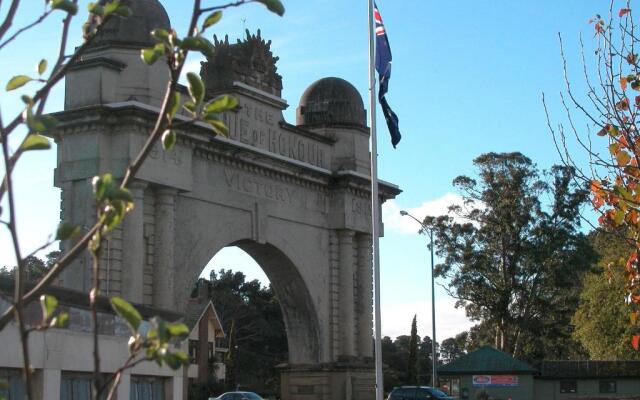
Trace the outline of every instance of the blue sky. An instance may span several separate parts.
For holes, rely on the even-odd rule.
[[[399,185],[404,192],[384,209],[386,235],[381,241],[383,333],[392,336],[408,334],[413,314],[418,313],[419,334],[424,335],[431,331],[430,320],[428,258],[425,238],[418,236],[412,221],[398,218],[398,211],[405,208],[418,217],[441,212],[457,198],[450,181],[460,174],[473,174],[472,159],[484,152],[521,151],[544,169],[559,161],[546,125],[541,99],[541,92],[547,93],[554,121],[563,119],[558,96],[564,85],[557,33],[563,34],[570,64],[569,69],[579,91],[580,73],[578,41],[581,32],[588,47],[592,45],[593,29],[587,22],[595,13],[607,13],[608,2],[592,0],[487,1],[377,0],[388,33],[394,60],[388,100],[399,117],[403,139],[395,151],[392,147],[379,111],[379,174],[381,178]],[[367,1],[322,0],[283,1],[287,9],[283,19],[270,14],[258,3],[227,11],[215,31],[220,37],[227,33],[232,40],[244,36],[244,29],[262,30],[262,36],[273,41],[272,49],[279,58],[278,70],[283,76],[283,97],[291,104],[284,117],[293,124],[298,100],[306,87],[319,78],[333,76],[344,78],[354,84],[366,100],[368,79]],[[55,151],[26,155],[16,172],[19,206],[23,247],[27,252],[46,239],[58,223],[59,192],[52,186]],[[56,15],[43,25],[38,34],[30,33],[21,38],[21,43],[3,48],[0,76],[2,86],[13,75],[32,71],[42,56],[53,60],[56,51],[48,40],[59,28],[60,15]],[[454,301],[437,289],[438,340],[446,338],[468,327],[463,311],[453,308]],[[245,270],[249,276],[263,279],[258,268],[249,266],[237,252],[227,251],[215,258],[214,266]],[[163,0],[174,26],[182,34],[188,21],[189,8],[184,0]],[[3,93],[0,99],[0,109],[5,121],[15,115],[17,98]],[[4,231],[0,235],[0,265],[14,265],[7,235]],[[42,2],[33,10],[24,5],[16,26],[21,26],[33,19]],[[49,103],[49,111],[61,110],[63,92],[61,84]],[[72,30],[78,44],[81,16]],[[191,67],[198,64],[198,59],[190,59]],[[6,3],[0,11],[6,12]]]

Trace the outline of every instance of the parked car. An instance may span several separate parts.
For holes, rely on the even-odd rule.
[[[210,397],[209,400],[262,400],[264,399],[254,392],[240,391],[236,391],[232,392],[228,392],[224,393],[217,397]]]
[[[392,390],[386,400],[453,400],[453,398],[436,388],[424,386],[400,386],[402,387],[397,387]]]

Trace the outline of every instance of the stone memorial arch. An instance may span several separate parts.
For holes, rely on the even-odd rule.
[[[362,98],[353,86],[340,78],[324,78],[312,84],[303,94],[296,112],[296,125],[284,121],[282,111],[289,106],[281,97],[282,77],[276,73],[276,58],[271,54],[269,42],[248,33],[246,39],[234,44],[216,39],[214,56],[201,65],[208,98],[227,92],[239,98],[240,109],[225,114],[231,138],[214,137],[206,124],[188,124],[178,131],[178,140],[173,150],[166,152],[158,144],[131,186],[136,207],[105,244],[101,257],[101,277],[103,292],[124,297],[133,302],[183,312],[193,284],[209,260],[224,246],[238,245],[258,262],[272,283],[281,304],[289,345],[290,360],[282,370],[282,399],[369,399],[374,397],[372,314],[371,226],[368,131]],[[171,26],[166,12],[157,0],[134,0],[132,21],[112,23],[66,78],[65,110],[55,115],[61,122],[56,138],[59,158],[54,181],[61,190],[62,220],[88,227],[95,220],[90,181],[94,175],[111,172],[118,178],[140,148],[154,122],[168,74],[161,61],[149,67],[140,61],[139,48],[153,44],[148,32],[154,28]],[[90,283],[90,258],[79,258],[60,278],[63,286],[86,291]],[[380,183],[381,201],[395,197],[400,191],[395,185]]]

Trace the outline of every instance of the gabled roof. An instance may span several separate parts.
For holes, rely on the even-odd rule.
[[[438,368],[438,373],[444,375],[460,375],[483,374],[534,374],[538,370],[529,365],[489,346],[484,346],[470,353],[469,353],[450,363]]]
[[[185,315],[185,323],[191,332],[197,327],[199,322],[206,313],[209,308],[212,310],[215,321],[216,328],[219,328],[219,331],[222,335],[222,337],[226,337],[224,332],[219,318],[211,300],[201,303],[189,303]],[[217,337],[217,331],[216,334]]]

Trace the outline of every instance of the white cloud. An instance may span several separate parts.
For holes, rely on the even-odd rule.
[[[420,228],[416,221],[409,217],[400,215],[400,210],[404,210],[419,220],[423,220],[427,216],[437,216],[446,215],[449,207],[452,205],[463,205],[463,200],[461,196],[453,193],[446,193],[442,197],[424,202],[420,206],[412,208],[402,208],[395,200],[391,200],[384,203],[382,207],[382,217],[386,232],[392,232],[402,234],[415,234]]]
[[[431,301],[420,301],[418,302],[393,304],[391,305],[384,305],[381,307],[382,319],[382,332],[383,336],[388,336],[394,339],[398,336],[403,335],[409,335],[412,320],[415,313],[417,317],[418,334],[422,337],[427,336],[432,337],[431,310]],[[475,324],[466,317],[464,308],[455,308],[455,300],[451,298],[441,298],[436,300],[436,341],[441,342],[445,339],[452,337],[461,332],[467,330]]]

